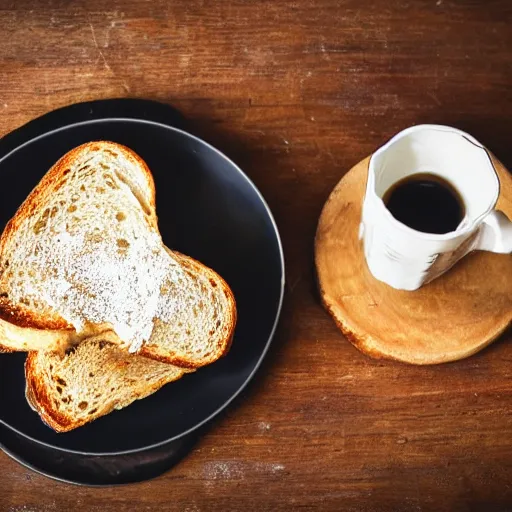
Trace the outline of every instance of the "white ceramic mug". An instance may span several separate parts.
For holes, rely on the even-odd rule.
[[[397,289],[414,290],[436,278],[445,272],[470,251],[477,249],[501,253],[512,253],[512,222],[501,212],[494,210],[499,195],[500,183],[491,159],[485,148],[471,136],[461,131],[450,127],[437,125],[419,125],[403,130],[372,155],[369,165],[367,187],[363,207],[360,236],[363,240],[365,257],[369,268],[374,277]],[[464,202],[465,216],[455,231],[444,234],[433,234],[417,231],[396,220],[385,206],[382,198],[391,186],[406,177],[418,173],[428,173],[441,176],[455,187]]]

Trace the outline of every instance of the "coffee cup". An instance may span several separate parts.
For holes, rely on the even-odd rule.
[[[474,249],[508,254],[512,252],[512,223],[502,212],[495,210],[501,185],[491,158],[485,147],[469,134],[451,127],[438,125],[418,125],[400,132],[371,156],[359,234],[364,247],[364,254],[369,270],[374,277],[396,289],[415,290],[446,272],[459,260]]]

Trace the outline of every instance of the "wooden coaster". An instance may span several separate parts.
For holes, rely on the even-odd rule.
[[[472,355],[491,343],[512,323],[512,256],[476,251],[466,256],[447,273],[416,291],[398,291],[372,277],[367,267],[358,236],[362,202],[365,194],[369,158],[366,158],[347,173],[332,192],[320,216],[315,245],[315,255],[320,291],[323,303],[349,341],[364,353],[373,357],[393,359],[413,364],[433,364],[458,360]],[[497,207],[512,218],[512,177],[499,161],[493,159],[501,181],[501,192]]]

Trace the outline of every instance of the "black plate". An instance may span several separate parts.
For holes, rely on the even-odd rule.
[[[105,139],[125,144],[140,154],[152,170],[156,184],[159,224],[165,244],[197,259],[221,273],[237,296],[238,322],[231,352],[218,362],[165,387],[153,395],[69,433],[57,434],[47,427],[29,407],[24,397],[24,354],[0,354],[0,423],[30,441],[60,451],[91,456],[126,455],[162,447],[194,432],[226,407],[251,379],[266,353],[275,330],[282,303],[284,283],[284,265],[280,239],[271,213],[255,186],[235,164],[213,147],[193,136],[169,125],[182,123],[182,118],[167,106],[136,100],[111,100],[77,105],[56,111],[25,126],[0,141],[0,174],[3,185],[0,190],[0,230],[26,196],[55,161],[72,148],[87,141]]]

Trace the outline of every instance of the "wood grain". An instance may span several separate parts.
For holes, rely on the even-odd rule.
[[[179,466],[154,481],[117,489],[75,488],[40,477],[0,454],[0,510],[11,512],[154,510],[223,511],[227,510],[460,511],[508,511],[512,509],[512,357],[510,333],[484,351],[462,362],[432,367],[414,367],[366,358],[345,340],[320,304],[313,277],[313,240],[320,211],[329,194],[345,172],[398,131],[412,124],[433,122],[453,125],[469,132],[486,145],[510,168],[512,164],[510,121],[512,117],[512,4],[507,0],[482,2],[466,0],[286,0],[282,1],[204,0],[24,1],[0,0],[0,134],[6,133],[44,112],[78,101],[119,96],[142,97],[173,103],[193,121],[192,129],[235,159],[256,183],[273,209],[285,245],[288,287],[283,317],[272,351],[253,385]]]
[[[476,251],[466,256],[448,272],[413,292],[394,289],[374,278],[366,265],[362,244],[358,236],[370,160],[369,156],[357,164],[342,178],[329,197],[320,217],[315,242],[315,260],[322,303],[348,339],[364,353],[373,357],[390,359],[412,364],[436,364],[456,361],[470,356],[481,350],[497,339],[512,323],[512,256]],[[495,160],[494,165],[500,179],[499,209],[512,219],[512,177],[499,161]]]

